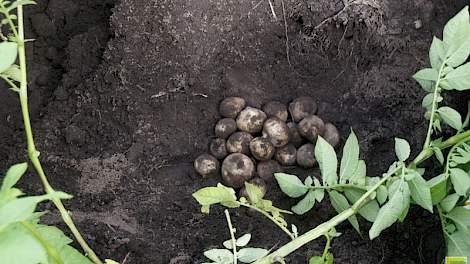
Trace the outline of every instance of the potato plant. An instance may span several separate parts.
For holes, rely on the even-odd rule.
[[[48,180],[39,158],[40,154],[35,145],[28,107],[28,89],[25,45],[32,40],[25,39],[23,19],[23,6],[35,4],[33,0],[0,0],[0,77],[9,85],[11,90],[18,94],[27,142],[27,152],[30,160],[41,180],[46,194],[38,196],[24,196],[23,192],[14,186],[27,169],[27,163],[18,164],[11,167],[4,177],[0,190],[0,259],[2,263],[21,264],[39,263],[44,264],[92,263],[99,264],[103,263],[89,246],[76,227],[69,213],[64,206],[61,199],[71,199],[70,195],[55,191]],[[57,208],[64,222],[86,254],[84,255],[69,245],[73,241],[66,236],[56,227],[39,224],[40,217],[47,212],[35,212],[37,204],[44,201],[52,201]],[[104,260],[108,264],[118,263],[111,260]],[[3,34],[2,29],[6,27],[8,34]]]
[[[470,20],[467,6],[445,24],[442,41],[434,36],[429,53],[430,67],[419,71],[413,76],[427,93],[422,102],[422,106],[426,109],[425,119],[430,120],[423,148],[414,159],[410,159],[411,147],[405,139],[395,137],[395,149],[396,161],[390,165],[388,171],[378,176],[367,175],[366,162],[360,159],[360,149],[356,135],[352,130],[343,148],[341,160],[338,159],[334,149],[325,139],[313,131],[299,129],[301,133],[309,134],[316,143],[313,154],[320,167],[321,177],[309,176],[302,182],[297,176],[283,173],[276,173],[275,177],[281,189],[287,196],[302,199],[290,209],[296,214],[304,214],[313,208],[316,203],[321,202],[327,198],[338,215],[301,235],[297,235],[297,228],[287,223],[283,216],[292,212],[274,207],[270,201],[262,199],[260,190],[254,185],[246,183],[245,190],[249,197],[237,199],[234,190],[220,184],[216,187],[208,187],[199,190],[192,195],[202,207],[203,212],[208,213],[211,205],[219,204],[229,208],[247,207],[252,208],[266,216],[293,240],[269,253],[259,254],[252,253],[253,258],[248,261],[241,259],[238,252],[220,251],[220,255],[213,252],[204,254],[215,263],[254,263],[258,264],[285,263],[285,257],[309,242],[323,236],[327,239],[324,254],[310,258],[309,264],[333,263],[333,254],[330,250],[330,241],[339,235],[335,230],[336,226],[346,220],[360,233],[360,227],[357,217],[359,216],[372,223],[368,233],[370,239],[375,239],[386,229],[398,221],[404,221],[412,203],[439,215],[446,246],[447,256],[464,257],[470,258],[470,210],[464,207],[469,198],[470,182],[470,133],[469,126],[470,101],[468,112],[464,120],[458,111],[444,104],[443,92],[470,90],[470,62],[466,62],[470,53]],[[420,167],[420,163],[434,156],[442,166],[441,172],[435,175]],[[448,126],[454,130],[454,134],[446,139],[439,136],[443,125]],[[289,111],[298,111],[300,115],[308,110],[291,105]],[[232,245],[237,244],[231,227]]]

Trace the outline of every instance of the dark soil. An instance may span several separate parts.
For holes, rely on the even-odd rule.
[[[410,76],[427,63],[427,51],[434,33],[439,35],[446,20],[469,1],[417,0],[358,0],[342,12],[342,1],[284,0],[288,42],[284,25],[282,1],[274,0],[278,21],[273,20],[267,1],[208,1],[132,0],[116,2],[112,0],[40,0],[36,7],[28,7],[27,36],[37,40],[28,46],[31,108],[37,140],[47,172],[55,188],[75,194],[75,199],[67,203],[84,235],[99,255],[130,263],[199,263],[204,249],[220,245],[229,236],[221,209],[214,208],[210,216],[202,214],[190,194],[199,188],[215,184],[219,179],[204,180],[194,174],[191,163],[197,155],[207,151],[216,120],[218,101],[229,95],[244,96],[254,107],[274,98],[286,103],[297,96],[311,95],[319,102],[321,115],[339,127],[344,139],[352,126],[359,137],[370,176],[385,170],[393,159],[393,136],[407,138],[417,150],[421,144],[426,126],[420,104],[423,93]],[[404,223],[395,225],[374,241],[362,238],[346,223],[337,228],[344,234],[333,242],[336,263],[438,263],[442,242],[437,218],[415,207],[410,214]],[[16,96],[6,89],[0,89],[0,168],[4,171],[8,165],[24,160],[25,146]],[[243,209],[232,212],[235,226],[242,232],[253,232],[253,245],[269,248],[288,241],[278,229],[259,216],[250,216]],[[287,217],[303,232],[332,217],[335,212],[325,203],[303,217]],[[324,241],[320,239],[304,247],[289,258],[287,263],[306,263],[308,256],[321,253]],[[268,196],[281,208],[289,208],[295,201],[284,197],[273,183]],[[23,188],[31,193],[41,192],[40,180],[32,173],[23,179]],[[46,220],[57,224],[59,220],[54,211]],[[322,21],[338,13],[337,18],[321,25]],[[368,225],[364,222],[362,226],[366,237]],[[414,27],[417,20],[421,20],[422,28]],[[286,52],[286,41],[289,48],[289,62]]]

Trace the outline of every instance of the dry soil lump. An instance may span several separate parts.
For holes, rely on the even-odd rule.
[[[253,161],[247,156],[243,154],[239,153],[233,153],[226,157],[222,164],[221,174],[224,181],[226,185],[235,188],[239,188],[243,186],[244,182],[252,178],[255,172],[255,167]]]
[[[226,139],[237,130],[237,126],[235,120],[231,118],[224,118],[219,120],[216,124],[215,129],[215,136],[223,139]]]
[[[263,124],[267,117],[265,113],[262,111],[256,108],[251,107],[247,107],[243,110],[242,110],[238,116],[236,121],[238,129],[252,134],[257,133],[261,131],[263,127]]]
[[[240,112],[244,109],[246,105],[246,101],[242,98],[238,97],[226,97],[220,104],[219,108],[219,112],[222,117],[225,117],[235,119]]]
[[[296,122],[298,122],[307,116],[315,114],[317,110],[317,105],[315,101],[312,97],[305,96],[294,99],[289,105],[289,111],[293,120]]]
[[[324,123],[321,118],[315,115],[310,115],[301,120],[298,126],[298,129],[301,136],[313,143],[315,143],[318,136],[318,135],[322,135],[324,132],[325,127]]]
[[[219,162],[214,156],[207,154],[202,154],[195,159],[194,163],[194,167],[197,172],[198,173],[204,178],[206,178],[211,176],[216,175],[219,169]]]
[[[275,152],[275,149],[273,145],[268,138],[257,137],[252,140],[249,145],[251,153],[257,160],[268,160],[272,158]]]
[[[281,147],[285,145],[289,142],[289,129],[286,123],[280,119],[276,117],[272,117],[268,119],[267,119],[263,126],[263,136],[269,139],[274,146],[277,147]]]

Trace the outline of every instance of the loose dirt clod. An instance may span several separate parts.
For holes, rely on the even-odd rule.
[[[252,134],[257,133],[261,131],[263,127],[263,124],[267,117],[265,113],[262,111],[256,108],[250,107],[248,107],[241,111],[236,120],[237,126],[241,131],[244,131]]]
[[[195,159],[194,163],[194,167],[197,172],[204,178],[210,177],[211,176],[216,175],[219,169],[219,162],[214,156],[207,154],[203,154],[201,155]]]
[[[298,126],[299,132],[301,136],[313,143],[315,143],[317,139],[318,135],[322,135],[324,131],[325,127],[323,120],[319,118],[320,117],[314,115],[310,115],[301,120],[301,121]]]
[[[273,175],[278,172],[282,172],[283,170],[280,164],[275,160],[269,160],[267,161],[262,161],[258,163],[257,168],[257,175],[267,182],[269,182],[273,180],[274,179]]]
[[[330,123],[326,123],[323,135],[324,139],[331,145],[335,148],[338,144],[340,140],[340,136],[336,126]]]
[[[218,138],[216,138],[211,141],[209,149],[211,154],[218,159],[222,159],[226,157],[228,154],[226,146],[226,142],[224,139]]]
[[[298,122],[308,116],[311,115],[315,114],[317,110],[317,105],[315,101],[312,97],[307,96],[303,96],[295,99],[289,105],[289,111],[291,115],[293,120],[296,122]]]
[[[297,151],[296,156],[296,160],[298,165],[304,168],[313,168],[316,163],[316,161],[314,155],[314,150],[315,146],[310,143],[309,143],[302,145]]]
[[[276,159],[281,165],[286,166],[291,166],[295,165],[296,159],[296,149],[292,144],[288,144],[278,149],[277,150],[275,156]]]
[[[251,141],[249,146],[250,148],[251,153],[256,159],[261,160],[268,160],[272,158],[275,152],[275,149],[272,143],[267,138],[257,137]]]
[[[238,97],[229,97],[227,98],[226,98],[220,103],[219,110],[220,115],[224,117],[235,119],[240,112],[245,108],[246,104],[246,103],[245,99]]]
[[[216,125],[215,128],[215,135],[220,138],[225,139],[226,139],[236,131],[237,129],[236,121],[234,119],[230,118],[224,118],[220,120],[219,120]]]
[[[221,171],[222,177],[226,185],[235,188],[239,188],[243,186],[244,182],[252,178],[255,171],[255,167],[253,161],[247,156],[243,154],[239,153],[233,153],[228,156],[223,162]]]
[[[286,105],[278,101],[270,101],[264,105],[262,109],[266,114],[269,117],[277,117],[283,121],[287,121],[288,115],[288,113]]]
[[[226,143],[226,147],[228,152],[231,153],[242,153],[248,155],[250,152],[250,143],[253,139],[252,135],[246,132],[234,132],[228,139]]]
[[[271,117],[264,123],[263,130],[263,136],[267,137],[275,147],[280,147],[286,145],[289,141],[289,129],[286,124],[285,122],[284,122],[280,119],[276,117]]]

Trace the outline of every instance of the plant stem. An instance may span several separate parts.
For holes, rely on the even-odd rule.
[[[326,243],[322,256],[322,258],[323,262],[324,262],[328,254],[330,247],[331,242],[331,238],[327,233],[325,236],[327,240]]]
[[[435,84],[431,111],[427,134],[423,148],[423,149],[427,149],[430,147],[431,137],[433,129],[433,125],[435,113],[437,109],[436,110],[437,104],[437,96],[441,79],[442,72],[446,63],[446,61],[444,61],[441,66],[438,73],[438,77]]]
[[[57,251],[47,242],[32,224],[27,221],[21,221],[22,226],[26,228],[41,244],[45,249],[47,252],[49,256],[53,258],[55,263],[58,264],[62,264],[64,263],[61,258]]]
[[[366,186],[362,186],[351,184],[335,184],[337,185],[325,186],[312,186],[308,188],[312,190],[318,189],[331,190],[335,190],[345,188],[350,188],[357,189],[365,191],[369,190],[368,189]]]
[[[237,254],[236,245],[236,241],[234,233],[234,230],[231,221],[229,212],[226,208],[224,211],[230,232],[232,244],[233,252],[233,264],[237,264]]]
[[[26,57],[25,52],[24,30],[23,19],[23,10],[20,4],[17,9],[18,27],[18,38],[17,36],[19,62],[21,74],[20,88],[19,95],[28,148],[28,155],[42,182],[46,193],[52,193],[54,190],[48,181],[39,159],[39,153],[35,146],[29,113],[28,102],[27,79]],[[60,199],[56,198],[52,201],[58,209],[63,220],[69,228],[77,241],[81,246],[91,260],[96,264],[102,264],[102,262],[88,245],[73,222],[72,219]]]

